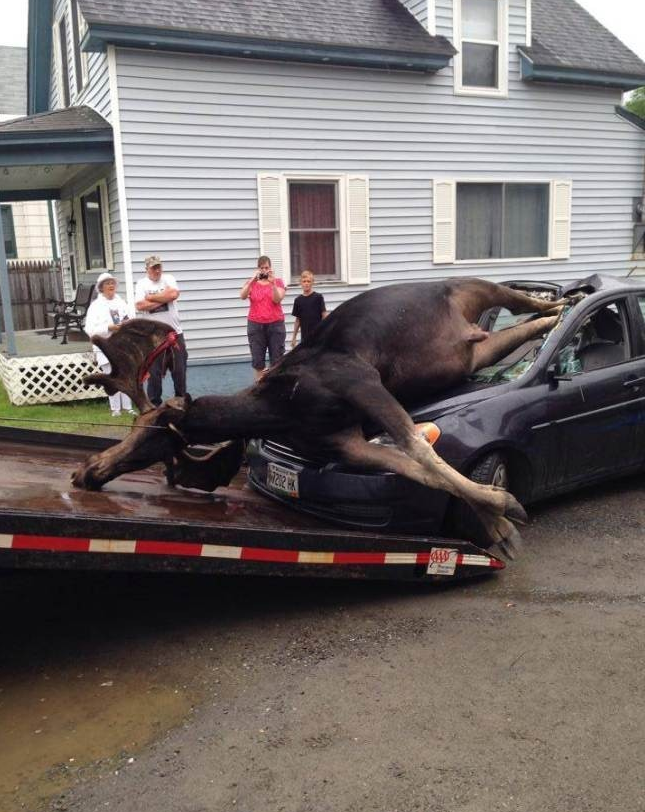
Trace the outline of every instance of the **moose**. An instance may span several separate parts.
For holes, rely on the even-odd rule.
[[[515,525],[526,522],[525,510],[507,490],[473,482],[447,464],[418,432],[406,408],[465,380],[468,375],[501,359],[527,341],[543,335],[555,326],[566,300],[547,301],[495,283],[475,278],[389,285],[370,289],[339,305],[312,335],[281,359],[257,383],[234,395],[173,398],[155,409],[145,396],[142,380],[146,365],[172,342],[174,334],[165,324],[134,318],[109,338],[92,337],[110,360],[112,373],[88,375],[84,383],[103,385],[108,393],[118,390],[128,393],[141,412],[128,436],[121,443],[88,458],[72,476],[75,486],[97,490],[120,474],[165,461],[169,482],[209,490],[228,484],[242,463],[244,441],[257,436],[289,445],[304,455],[321,452],[355,467],[392,471],[434,489],[441,489],[464,500],[477,515],[492,543],[510,555],[521,538]],[[507,329],[489,334],[476,324],[483,312],[496,306],[517,314],[536,314]],[[390,434],[397,447],[369,444],[368,437],[382,430]],[[205,454],[196,445],[223,444]],[[210,472],[205,477],[194,471],[202,466]]]

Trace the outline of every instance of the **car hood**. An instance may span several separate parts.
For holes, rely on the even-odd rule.
[[[439,399],[428,404],[409,410],[416,423],[425,420],[435,420],[442,416],[457,412],[471,404],[484,402],[501,396],[515,388],[514,382],[508,382],[496,384],[485,383],[480,381],[471,381],[452,390]]]

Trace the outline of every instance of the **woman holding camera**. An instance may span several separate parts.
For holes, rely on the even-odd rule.
[[[281,303],[286,293],[283,281],[274,277],[270,257],[260,256],[257,262],[257,270],[251,279],[246,282],[240,291],[240,298],[250,300],[247,328],[248,339],[252,358],[252,364],[256,382],[262,375],[265,368],[266,353],[268,348],[270,366],[274,365],[284,354],[286,337],[285,318]]]

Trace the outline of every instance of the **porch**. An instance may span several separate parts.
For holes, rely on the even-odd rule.
[[[14,332],[14,353],[9,353],[7,334],[3,333],[0,342],[0,378],[11,403],[15,405],[29,405],[80,400],[106,396],[104,391],[96,387],[85,388],[82,384],[83,377],[96,371],[91,345],[84,333],[70,329],[67,345],[61,345],[60,338],[52,340],[52,327]]]
[[[27,200],[61,200],[64,190],[73,180],[101,169],[106,171],[113,166],[114,156],[112,129],[109,124],[90,108],[74,107],[6,122],[0,126],[0,203]],[[16,405],[71,401],[105,396],[103,391],[94,387],[87,389],[82,385],[82,378],[96,369],[88,338],[79,331],[71,331],[66,346],[51,338],[52,327],[40,320],[32,321],[35,330],[15,329],[24,325],[22,310],[33,311],[35,306],[44,307],[44,293],[15,287],[16,277],[12,280],[5,254],[4,239],[0,221],[0,292],[3,320],[0,341],[0,377],[11,402]]]

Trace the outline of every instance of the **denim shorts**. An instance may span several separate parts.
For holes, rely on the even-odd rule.
[[[269,352],[269,362],[272,367],[285,353],[286,328],[284,320],[267,323],[259,323],[248,320],[247,325],[247,331],[253,369],[261,370],[265,368],[266,353]]]

